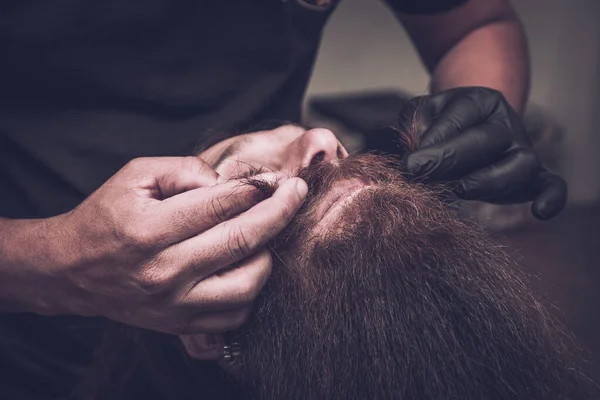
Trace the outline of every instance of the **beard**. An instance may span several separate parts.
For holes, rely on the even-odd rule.
[[[138,360],[148,382],[161,383],[167,398],[194,399],[324,400],[371,399],[467,400],[514,399],[540,400],[597,398],[588,389],[593,385],[576,369],[571,347],[572,341],[525,282],[514,262],[476,226],[454,216],[449,206],[440,199],[448,198],[444,190],[406,181],[395,158],[367,154],[340,160],[338,165],[318,163],[298,171],[309,187],[309,195],[297,216],[271,246],[274,260],[272,275],[257,300],[252,315],[242,328],[228,336],[240,344],[242,351],[230,364],[194,361],[188,358],[176,337],[126,328],[137,333],[131,340],[139,350],[130,358]],[[319,220],[316,210],[326,192],[338,182],[355,178],[370,184],[346,205],[338,219],[318,228]],[[121,356],[123,349],[113,335],[99,360],[100,369],[114,374],[119,370],[101,360],[111,352]],[[91,386],[106,392],[111,383],[95,381]],[[271,191],[263,182],[247,180],[265,193]],[[115,394],[85,398],[118,398]]]
[[[527,285],[510,258],[473,225],[457,219],[441,200],[445,193],[405,180],[392,159],[369,154],[342,160],[338,166],[322,163],[301,170],[298,175],[308,183],[310,195],[298,216],[273,246],[275,262],[272,275],[257,302],[254,315],[234,336],[243,349],[241,355],[227,369],[249,398],[298,400],[323,399],[523,399],[534,400],[586,398],[583,381],[574,368],[566,343],[568,339]],[[359,193],[343,210],[343,215],[329,226],[315,232],[317,221],[315,210],[325,192],[337,182],[353,178],[372,183],[372,187]]]

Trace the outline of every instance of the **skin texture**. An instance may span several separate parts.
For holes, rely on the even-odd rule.
[[[49,315],[69,314],[104,317],[134,326],[171,333],[204,333],[221,332],[240,326],[248,316],[252,302],[264,284],[270,272],[273,260],[263,246],[285,227],[296,213],[306,194],[306,184],[298,179],[283,180],[272,174],[263,178],[278,187],[274,195],[267,199],[256,189],[229,181],[219,184],[219,174],[198,157],[136,159],[130,162],[75,209],[66,214],[44,220],[0,220],[3,233],[0,245],[2,279],[0,283],[1,303],[4,311],[26,311]]]

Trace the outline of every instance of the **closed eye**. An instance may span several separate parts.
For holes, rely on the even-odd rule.
[[[250,166],[247,167],[249,168],[245,171],[236,176],[236,179],[240,179],[247,178],[266,172],[266,169],[263,167],[257,168]]]

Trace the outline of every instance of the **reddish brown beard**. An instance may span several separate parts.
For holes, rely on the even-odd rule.
[[[162,384],[165,398],[192,399],[284,399],[288,400],[355,399],[484,400],[511,399],[544,400],[600,398],[587,390],[591,387],[577,370],[568,347],[572,340],[554,321],[521,276],[513,261],[475,226],[456,217],[442,200],[446,191],[404,180],[398,160],[369,154],[342,159],[338,166],[320,162],[298,172],[309,184],[309,197],[291,225],[271,244],[275,262],[271,278],[258,299],[251,319],[233,336],[242,343],[242,355],[222,373],[215,364],[189,360],[176,337],[131,329],[134,355],[147,382]],[[342,179],[360,178],[375,184],[375,188],[361,192],[344,210],[340,218],[316,236],[309,233],[317,222],[315,210],[325,192]],[[99,360],[97,365],[125,382],[127,377],[116,368],[126,346],[114,347],[122,333],[109,338],[104,356],[115,356],[112,364]],[[99,399],[137,398],[128,394],[119,397],[106,390],[116,385],[114,379],[101,382],[92,378],[91,393],[109,393],[88,397]],[[268,194],[274,189],[260,181],[247,181]]]
[[[235,336],[245,350],[230,370],[247,392],[259,399],[432,399],[586,399],[585,385],[573,366],[565,343],[567,338],[526,284],[512,261],[476,227],[455,217],[440,199],[440,192],[405,180],[392,158],[364,155],[341,160],[338,167],[325,162],[302,170],[297,174],[308,182],[310,195],[303,209],[273,247],[276,260],[272,276],[257,302],[254,315]],[[360,193],[326,235],[310,236],[316,221],[314,211],[322,195],[338,181],[357,177],[375,183],[375,188]]]

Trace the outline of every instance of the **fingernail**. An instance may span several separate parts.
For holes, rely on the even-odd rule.
[[[296,183],[295,183],[298,196],[303,200],[306,196],[308,192],[308,187],[305,181],[299,178],[296,178]]]

